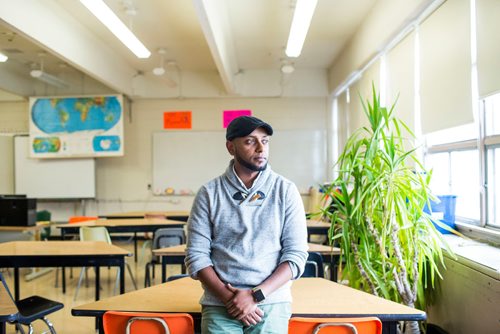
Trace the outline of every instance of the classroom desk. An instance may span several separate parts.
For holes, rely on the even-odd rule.
[[[45,226],[38,225],[34,225],[32,226],[0,226],[0,233],[1,231],[12,232],[36,232],[43,228]]]
[[[328,236],[328,231],[331,226],[332,225],[328,222],[323,221],[319,220],[308,219],[306,222],[307,224],[308,237],[308,241],[310,241],[310,235],[313,234],[325,235]]]
[[[405,320],[421,321],[426,319],[426,313],[367,293],[350,288],[322,278],[302,278],[293,282],[292,289],[293,300],[292,307],[292,316],[309,317],[344,317],[377,316],[383,323],[383,334],[396,334],[396,326],[398,321]],[[99,301],[75,307],[71,310],[72,316],[90,316],[100,319],[107,310],[141,312],[183,312],[191,314],[195,321],[195,328],[199,329],[201,317],[201,307],[198,302],[203,291],[200,282],[187,277],[170,282],[112,297]],[[100,320],[100,331],[102,334],[102,324]]]
[[[186,244],[162,248],[153,250],[153,253],[158,256],[162,256],[162,283],[166,282],[166,266],[172,264],[179,264],[184,265],[184,263]],[[330,263],[330,276],[333,281],[337,281],[337,269],[338,261],[340,254],[340,250],[339,248],[322,245],[317,244],[309,243],[309,251],[314,252],[321,254],[325,263]]]
[[[115,213],[103,215],[99,215],[99,218],[112,219],[125,219],[144,218],[147,216],[162,216],[170,220],[187,221],[190,213],[189,211],[133,211],[129,212]]]
[[[67,233],[78,234],[79,232],[79,228],[83,226],[88,226],[92,227],[101,226],[106,227],[110,234],[123,232],[134,233],[134,257],[137,262],[137,232],[155,232],[157,229],[167,227],[182,227],[187,223],[181,221],[153,218],[138,218],[134,219],[100,219],[91,221],[87,221],[73,224],[67,224],[57,225],[56,227],[61,229],[61,236],[63,241]]]
[[[105,242],[61,241],[15,241],[0,243],[0,267],[10,268],[14,268],[14,298],[17,302],[20,298],[19,273],[19,268],[26,267],[57,267],[76,266],[81,267],[85,266],[90,267],[95,267],[95,286],[96,284],[95,297],[99,301],[99,283],[100,273],[99,268],[102,266],[116,266],[120,267],[120,293],[125,293],[125,256],[131,255],[128,251]]]
[[[6,330],[5,323],[13,321],[17,319],[18,310],[15,304],[5,288],[4,284],[0,281],[0,334],[5,334]]]

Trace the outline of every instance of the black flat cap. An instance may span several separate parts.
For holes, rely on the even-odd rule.
[[[251,116],[241,116],[232,120],[228,126],[226,130],[226,140],[232,140],[239,137],[244,137],[250,134],[256,129],[260,127],[264,129],[268,135],[273,135],[273,130],[271,126],[265,122],[255,117]]]

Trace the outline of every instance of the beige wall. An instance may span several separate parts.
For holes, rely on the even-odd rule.
[[[117,211],[140,210],[190,210],[193,196],[155,197],[147,187],[152,181],[152,132],[163,131],[163,111],[192,110],[193,131],[220,130],[222,127],[222,110],[241,109],[251,109],[255,116],[265,119],[277,130],[310,129],[327,129],[329,109],[327,98],[261,98],[193,99],[148,99],[138,100],[125,107],[125,157],[98,158],[96,164],[97,200],[87,200],[83,209],[79,202],[65,203],[40,203],[39,208],[43,207],[53,211],[53,220],[64,220],[71,215],[84,213],[89,214],[101,214]],[[10,132],[13,128],[22,133],[28,131],[27,104],[0,104],[0,132]],[[179,175],[179,177],[189,177],[189,175]]]

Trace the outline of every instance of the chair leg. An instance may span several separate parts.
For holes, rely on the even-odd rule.
[[[16,330],[18,330],[21,334],[25,334],[25,332],[23,326],[19,323],[15,323]]]
[[[73,300],[76,301],[83,278],[84,272],[86,272],[85,267],[82,267],[79,277],[79,278],[75,292],[75,295]]]
[[[51,334],[56,334],[55,327],[54,329],[53,325],[47,317],[42,317],[44,318],[40,319],[41,320],[46,324],[49,329]]]
[[[118,266],[117,273],[115,283],[115,285],[113,291],[113,295],[116,295],[116,292],[119,284],[120,274],[121,269]]]
[[[138,289],[137,284],[136,282],[130,266],[127,262],[126,265],[126,266],[130,276],[135,289],[136,290]]]

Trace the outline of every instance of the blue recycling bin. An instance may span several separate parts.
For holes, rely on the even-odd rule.
[[[437,195],[438,201],[430,201],[431,207],[430,211],[427,205],[424,207],[424,211],[430,214],[439,212],[443,213],[443,217],[440,221],[454,229],[456,228],[455,221],[456,195]],[[434,224],[438,231],[443,234],[452,234],[435,223]]]

